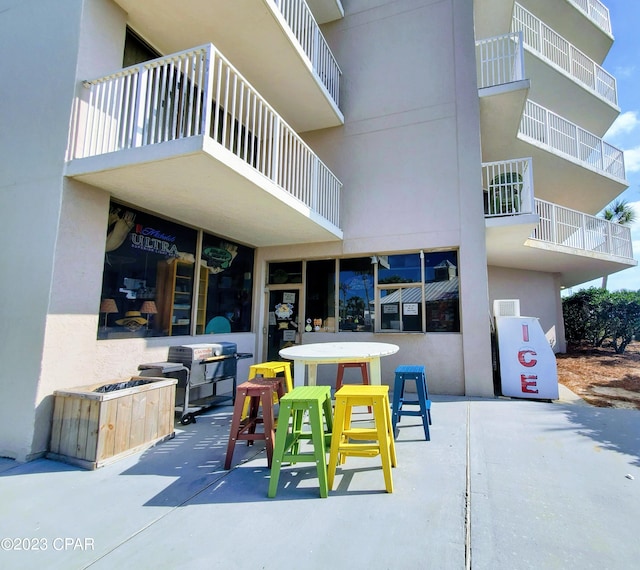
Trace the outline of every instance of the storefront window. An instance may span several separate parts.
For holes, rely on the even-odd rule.
[[[309,261],[306,265],[306,303],[305,312],[306,318],[305,331],[309,332],[314,331],[335,332],[335,290],[336,260]]]
[[[445,252],[436,252],[425,254],[425,291],[426,313],[426,332],[460,332],[459,305],[459,285],[457,251],[447,251]]]
[[[301,260],[296,262],[275,262],[269,264],[269,271],[268,280],[269,284],[285,284],[302,283],[302,264]]]
[[[107,234],[98,338],[121,338],[186,335],[222,332],[250,331],[251,325],[251,303],[253,260],[253,250],[208,234],[203,234],[201,255],[197,255],[198,231],[123,205],[111,203]],[[201,261],[198,266],[194,261],[199,257]]]
[[[251,331],[251,299],[254,250],[208,234],[203,234],[197,313],[197,334],[207,333],[246,332]]]
[[[360,332],[373,330],[371,317],[374,298],[374,278],[373,267],[370,256],[364,258],[344,259],[340,260],[339,287],[339,330]]]
[[[423,312],[423,287],[423,272],[420,254],[409,254],[382,256],[377,256],[378,262],[378,289],[380,296],[380,330],[390,332],[422,332],[423,328],[422,316]],[[401,287],[385,287],[384,285],[401,285]]]

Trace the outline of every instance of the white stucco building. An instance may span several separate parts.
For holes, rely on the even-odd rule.
[[[34,0],[22,2],[0,0],[2,57],[0,216],[2,325],[0,388],[0,455],[26,461],[47,452],[54,389],[132,376],[140,363],[166,360],[169,345],[226,340],[255,357],[239,362],[238,376],[246,375],[248,364],[273,359],[282,345],[333,340],[379,340],[400,345],[400,352],[382,360],[383,376],[389,383],[397,364],[425,364],[433,393],[492,396],[491,309],[494,299],[520,299],[522,314],[538,317],[554,350],[565,350],[560,289],[634,265],[629,231],[594,216],[627,187],[622,153],[601,139],[619,112],[615,80],[601,65],[613,41],[607,8],[597,0],[188,0]],[[332,381],[335,369],[326,368],[325,380]]]

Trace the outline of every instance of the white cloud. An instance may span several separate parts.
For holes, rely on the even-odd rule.
[[[640,119],[639,119],[636,111],[628,111],[619,115],[606,133],[606,138],[615,138],[615,137],[623,134],[627,134],[635,130],[640,124]]]
[[[624,150],[624,157],[625,171],[628,173],[636,172],[640,172],[640,146],[636,146],[636,147]],[[640,210],[638,210],[638,214],[640,217]]]
[[[636,67],[633,65],[629,65],[627,66],[618,66],[615,70],[614,74],[618,79],[627,78],[631,78],[635,76],[636,71]]]

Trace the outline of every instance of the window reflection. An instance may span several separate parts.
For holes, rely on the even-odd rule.
[[[360,332],[373,330],[372,321],[372,316],[374,304],[374,278],[373,267],[370,256],[364,258],[344,259],[340,261],[339,286],[339,331],[355,331]]]

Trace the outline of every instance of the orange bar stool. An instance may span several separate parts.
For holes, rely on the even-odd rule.
[[[366,362],[353,362],[351,363],[339,363],[337,373],[335,389],[337,391],[342,387],[343,383],[344,374],[345,368],[359,368],[361,372],[362,378],[362,383],[365,385],[369,385],[370,383],[368,371],[368,366]],[[368,407],[368,412],[371,413],[372,411],[371,407]]]
[[[373,457],[380,455],[384,476],[386,492],[393,493],[393,485],[391,468],[396,466],[397,462],[391,419],[389,396],[389,386],[383,385],[347,385],[340,388],[335,395],[335,402],[334,421],[328,468],[328,488],[332,489],[338,463],[345,464],[347,456]],[[351,420],[353,406],[372,406],[373,412],[374,427],[353,427]]]
[[[278,374],[283,374],[285,379],[286,389],[285,393],[290,392],[293,388],[293,383],[291,371],[291,362],[271,361],[273,362],[266,362],[250,365],[249,370],[248,379],[250,380],[258,376],[267,377],[277,377]],[[242,419],[246,418],[248,413],[249,403],[247,399],[244,404]],[[274,393],[274,404],[278,402],[279,400],[277,393]]]
[[[402,416],[414,416],[421,417],[426,440],[430,441],[430,434],[429,425],[431,425],[431,401],[429,397],[426,376],[425,367],[420,365],[401,365],[396,368],[393,394],[392,415],[392,421],[394,437],[397,432],[397,425]],[[416,388],[416,394],[410,398],[405,397],[405,389],[407,381],[414,381]],[[418,406],[418,408],[404,409],[406,405]]]
[[[225,462],[225,470],[230,469],[236,442],[240,440],[246,440],[250,446],[256,440],[264,441],[267,454],[268,467],[270,468],[272,463],[275,434],[275,426],[273,402],[274,393],[278,398],[284,396],[284,378],[255,378],[237,386],[233,413]],[[246,399],[248,403],[248,417],[243,417],[243,410]],[[260,424],[263,428],[261,432],[255,430]],[[262,417],[258,414],[262,407]]]
[[[328,495],[326,452],[330,444],[333,425],[331,391],[329,386],[300,386],[283,396],[280,402],[279,420],[276,435],[273,460],[268,493],[268,497],[272,498],[276,496],[282,463],[312,462],[316,464],[320,496],[325,499]],[[310,440],[313,446],[313,452],[299,449],[301,440]],[[308,421],[309,429],[302,429],[305,417]]]

